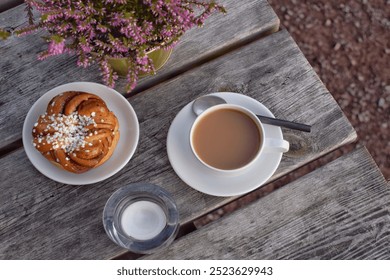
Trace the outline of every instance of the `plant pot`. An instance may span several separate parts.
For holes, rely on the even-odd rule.
[[[147,53],[148,57],[152,60],[154,65],[155,71],[159,70],[167,61],[172,53],[172,49],[164,50],[166,49],[156,49],[158,50],[154,50]],[[116,73],[120,76],[125,76],[127,75],[128,63],[126,59],[127,58],[109,58],[108,61]],[[145,72],[140,72],[138,76],[140,77],[145,76],[150,74],[146,72]]]

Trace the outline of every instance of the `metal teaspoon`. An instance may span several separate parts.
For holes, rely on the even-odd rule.
[[[195,100],[192,105],[192,109],[195,114],[199,115],[207,109],[213,106],[221,104],[227,104],[226,100],[220,97],[212,95],[207,95],[200,97]],[[260,115],[256,115],[262,123],[271,125],[278,126],[300,131],[309,132],[311,131],[311,126],[309,125],[294,122],[273,118],[268,117]]]

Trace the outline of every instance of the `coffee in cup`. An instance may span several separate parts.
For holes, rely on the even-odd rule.
[[[211,107],[201,114],[195,121],[191,129],[190,144],[193,152],[198,159],[207,167],[220,171],[236,171],[247,167],[259,157],[260,153],[264,150],[265,142],[269,144],[272,142],[270,146],[282,147],[282,152],[289,150],[287,141],[276,139],[266,139],[264,132],[263,126],[258,118],[251,112],[245,108],[237,105],[229,104],[222,104]]]

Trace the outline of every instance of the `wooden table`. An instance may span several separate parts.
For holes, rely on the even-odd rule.
[[[125,251],[110,241],[104,231],[101,221],[102,210],[109,196],[117,189],[126,184],[143,181],[160,185],[169,191],[177,202],[182,226],[186,227],[202,216],[238,198],[213,197],[196,191],[180,180],[171,167],[166,152],[166,135],[173,118],[187,103],[199,96],[212,92],[229,91],[241,93],[256,99],[266,105],[277,117],[310,124],[314,127],[310,134],[283,129],[284,137],[291,143],[290,151],[284,155],[281,163],[270,182],[356,139],[355,131],[286,30],[279,30],[279,19],[265,0],[236,1],[226,0],[227,15],[214,15],[206,23],[205,27],[187,32],[175,49],[168,63],[157,75],[142,79],[134,92],[126,96],[138,115],[141,134],[138,148],[130,162],[116,175],[99,183],[85,186],[73,186],[57,183],[41,175],[28,160],[21,143],[21,132],[24,119],[31,105],[44,93],[55,86],[74,81],[86,81],[101,82],[97,68],[82,69],[75,67],[75,57],[60,56],[43,61],[36,61],[36,54],[46,47],[36,34],[20,38],[12,37],[0,43],[0,155],[0,259],[106,259],[121,256]],[[214,223],[178,239],[166,251],[145,257],[153,259],[228,258],[389,258],[389,192],[387,184],[366,150],[360,149],[335,161]],[[0,14],[0,27],[15,28],[26,22],[23,4]]]

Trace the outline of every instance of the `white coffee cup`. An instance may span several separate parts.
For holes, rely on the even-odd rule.
[[[254,113],[247,109],[241,106],[232,104],[222,104],[211,107],[198,116],[191,128],[190,135],[190,143],[191,149],[193,153],[200,162],[205,166],[213,170],[220,172],[229,173],[241,171],[250,167],[253,163],[257,161],[261,154],[268,152],[281,152],[283,153],[289,151],[289,143],[283,139],[279,139],[271,138],[267,137],[266,132],[263,125],[259,119]],[[260,135],[261,141],[256,153],[254,157],[247,163],[237,168],[231,169],[222,169],[211,165],[203,160],[197,152],[195,148],[194,137],[194,133],[195,129],[201,121],[211,113],[221,110],[226,110],[224,109],[229,109],[238,111],[244,114],[250,118],[256,126]]]

